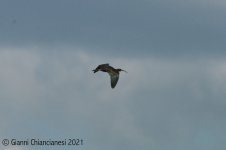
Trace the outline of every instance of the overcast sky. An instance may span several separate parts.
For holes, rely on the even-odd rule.
[[[109,150],[124,149],[135,150],[139,149],[146,150],[221,150],[226,148],[226,27],[226,2],[222,0],[192,0],[188,1],[178,0],[65,0],[0,0],[0,7],[0,122],[0,141],[6,138],[22,140],[34,138],[44,140],[60,140],[70,138],[79,138],[84,139],[84,145],[78,147],[42,146],[44,147],[14,146],[5,147],[1,144],[0,149],[6,150],[51,149]],[[128,73],[121,72],[118,84],[115,89],[111,89],[109,76],[105,73],[100,72],[93,74],[91,70],[101,63],[110,63],[113,67],[125,69]]]

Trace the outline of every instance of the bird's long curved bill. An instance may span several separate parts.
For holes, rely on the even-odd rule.
[[[129,73],[127,71],[123,70],[121,71],[123,71],[127,73]]]

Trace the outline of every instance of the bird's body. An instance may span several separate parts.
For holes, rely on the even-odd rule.
[[[107,72],[110,76],[111,80],[111,86],[113,89],[116,85],[118,81],[119,77],[120,70],[121,71],[127,72],[124,70],[120,69],[116,69],[111,66],[108,64],[102,64],[98,66],[97,65],[96,69],[93,70],[94,74],[95,73],[99,71]]]

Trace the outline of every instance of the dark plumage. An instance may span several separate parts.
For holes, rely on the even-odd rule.
[[[120,69],[116,69],[111,66],[108,64],[102,64],[98,66],[97,65],[96,69],[93,70],[94,74],[95,73],[99,71],[107,72],[110,76],[111,82],[111,88],[114,88],[116,85],[119,79],[119,75],[120,71],[122,71],[127,72],[124,70]]]

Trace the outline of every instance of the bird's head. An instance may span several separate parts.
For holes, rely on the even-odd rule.
[[[127,73],[127,71],[123,70],[119,68],[119,69],[116,70],[119,72],[123,71]]]

